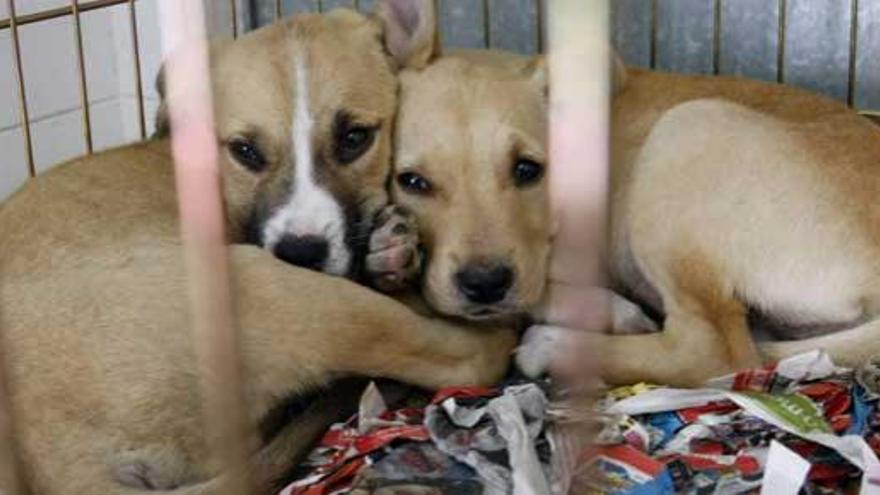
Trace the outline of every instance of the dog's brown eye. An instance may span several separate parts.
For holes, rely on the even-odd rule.
[[[228,149],[233,158],[243,166],[248,169],[254,172],[261,172],[267,167],[268,163],[263,154],[255,144],[245,139],[237,139],[232,141],[228,145]]]
[[[396,178],[397,182],[404,191],[414,194],[427,195],[433,192],[433,188],[430,182],[425,178],[418,174],[410,172],[406,172],[399,174]]]
[[[375,133],[375,129],[363,126],[352,126],[341,129],[337,136],[336,150],[336,157],[339,162],[343,164],[347,164],[352,162],[364,154],[369,148],[373,141]]]
[[[536,183],[544,176],[544,167],[536,162],[528,159],[520,159],[515,163],[512,171],[514,182],[517,187],[526,187]]]

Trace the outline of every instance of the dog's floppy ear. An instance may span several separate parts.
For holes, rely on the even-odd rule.
[[[398,68],[423,68],[433,59],[439,55],[439,43],[437,25],[435,0],[379,0],[376,6],[376,15],[381,21],[383,29],[386,48]]]
[[[168,104],[169,96],[167,92],[166,77],[166,69],[167,61],[163,61],[160,66],[155,81],[155,89],[159,98],[159,103],[157,107],[155,118],[155,129],[151,138],[160,138],[170,136],[170,119],[168,109]],[[232,40],[220,39],[218,40],[210,40],[208,47],[209,63],[212,67],[217,51],[221,49],[228,44]]]
[[[152,137],[156,139],[170,135],[170,121],[167,108],[167,100],[165,80],[165,64],[161,63],[156,77],[155,86],[156,91],[159,97],[159,103],[156,111],[155,122],[155,130]]]

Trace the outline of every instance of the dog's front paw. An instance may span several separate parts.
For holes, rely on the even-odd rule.
[[[550,325],[533,325],[526,332],[516,353],[516,364],[522,373],[533,379],[549,373],[556,383],[572,394],[594,394],[606,385],[600,378],[601,370],[599,366],[602,356],[603,345],[607,344],[607,336],[598,333]]]
[[[548,372],[551,364],[559,349],[568,330],[557,326],[547,325],[533,325],[526,331],[516,352],[515,362],[520,371],[528,377],[536,378]]]
[[[504,378],[508,371],[519,341],[519,333],[512,328],[483,328],[476,330],[481,333],[480,339],[482,344],[477,361],[477,380],[471,383],[482,385],[494,385]]]
[[[378,214],[369,243],[369,252],[366,258],[365,269],[367,281],[380,291],[391,292],[406,288],[421,275],[422,263],[422,255],[415,217],[407,210],[397,205],[389,205]]]

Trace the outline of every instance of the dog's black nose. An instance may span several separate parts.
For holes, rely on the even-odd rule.
[[[513,283],[514,279],[513,271],[509,266],[502,264],[471,263],[467,265],[455,275],[455,280],[459,289],[470,302],[481,304],[491,304],[503,300]]]
[[[323,238],[315,236],[297,236],[287,235],[282,238],[274,248],[274,254],[280,259],[292,264],[306,268],[321,271],[325,263],[329,253],[329,246],[327,241]]]

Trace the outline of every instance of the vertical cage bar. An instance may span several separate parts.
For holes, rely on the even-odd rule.
[[[231,18],[231,23],[233,35],[233,38],[237,38],[239,29],[238,22],[237,0],[230,0]]]
[[[80,97],[82,109],[82,114],[83,136],[86,147],[87,153],[92,153],[93,149],[90,109],[87,84],[81,20],[79,5],[79,0],[71,0],[71,5],[75,29],[75,41],[76,45],[80,90]]]
[[[785,59],[786,43],[787,39],[786,35],[787,25],[787,0],[778,0],[779,11],[778,16],[778,30],[777,53],[777,83],[785,83]]]
[[[19,94],[19,110],[24,138],[27,163],[29,176],[33,178],[36,174],[33,151],[33,146],[30,125],[30,119],[27,102],[27,98],[21,54],[17,19],[14,0],[7,0],[7,8],[9,15],[10,29],[12,41],[14,64]]]
[[[281,0],[275,0],[274,4],[275,6],[275,16],[276,20],[280,20],[283,16]]]
[[[225,475],[217,492],[228,495],[253,493],[248,465],[248,446],[257,439],[250,429],[244,404],[241,361],[239,356],[238,335],[231,310],[233,306],[228,264],[223,204],[218,165],[218,150],[215,136],[207,37],[202,0],[163,0],[161,4],[163,49],[166,60],[166,79],[169,116],[171,121],[171,149],[174,165],[181,234],[191,315],[193,344],[196,358],[207,444],[211,455]]]
[[[536,13],[534,0],[489,0],[489,29],[490,37],[489,41],[491,48],[511,51],[526,54],[532,54],[537,53]]]
[[[546,17],[544,8],[545,6],[543,0],[534,0],[536,4],[536,28],[537,44],[536,44],[538,53],[543,53],[545,48],[545,19]]]
[[[871,0],[859,3],[858,35],[856,55],[855,95],[854,100],[855,105],[862,110],[871,110],[875,115],[875,123],[880,124],[880,59],[876,55],[880,50],[880,2]]]
[[[552,283],[577,287],[585,291],[601,287],[607,279],[602,268],[599,246],[603,246],[607,237],[611,79],[609,31],[610,18],[609,3],[614,0],[549,0],[548,8],[549,125],[549,160],[554,166],[547,176],[554,221],[559,227],[555,240],[550,278]],[[583,455],[597,430],[597,422],[584,417],[580,420],[561,421],[554,426],[554,439],[560,453],[553,461],[556,473],[560,473],[561,493],[587,493],[592,471],[584,468]],[[559,363],[591,362],[601,355],[602,349],[575,350],[573,346],[554,357]],[[593,410],[589,402],[595,399],[588,394],[582,404],[572,405],[577,412]],[[578,372],[578,387],[594,379]],[[611,314],[607,308],[595,308],[603,314]],[[551,305],[562,305],[558,299]]]
[[[776,1],[760,0],[733,0],[721,2],[721,18],[720,67],[721,73],[776,82],[777,77],[778,7]]]
[[[657,55],[659,20],[659,0],[651,0],[650,37],[650,45],[649,50],[650,54],[649,59],[649,66],[651,69],[655,69],[657,65]]]
[[[847,102],[850,107],[854,107],[855,103],[857,80],[857,66],[858,44],[859,14],[859,4],[858,0],[850,0],[851,15],[848,72],[848,85]]]
[[[482,0],[483,25],[484,37],[484,44],[485,48],[491,48],[491,40],[490,17],[489,19],[490,12],[490,8],[489,4],[490,0]]]
[[[12,418],[10,414],[11,408],[8,401],[9,391],[6,381],[6,373],[4,357],[0,348],[0,479],[9,486],[0,487],[0,491],[4,491],[10,495],[22,495],[30,493],[21,474],[21,468],[15,449]],[[14,62],[19,94],[19,109],[25,143],[29,177],[35,177],[35,167],[30,129],[30,125],[20,48],[17,19],[14,0],[7,0],[7,5],[13,49]]]
[[[714,20],[713,23],[713,73],[716,75],[720,74],[721,60],[721,40],[722,18],[722,9],[721,0],[714,0],[713,11]]]
[[[552,0],[548,12],[548,60],[550,93],[549,112],[549,142],[550,160],[554,165],[553,173],[548,175],[551,204],[555,205],[559,232],[557,238],[558,246],[577,247],[568,259],[555,259],[554,263],[566,264],[572,271],[556,272],[550,276],[561,283],[562,279],[581,287],[601,285],[605,280],[596,246],[602,246],[606,237],[607,209],[611,79],[609,31],[609,0]]]
[[[132,39],[133,61],[136,97],[136,102],[138,113],[138,120],[140,139],[146,138],[146,126],[143,89],[141,69],[140,51],[137,18],[135,0],[129,0],[129,21]]]

